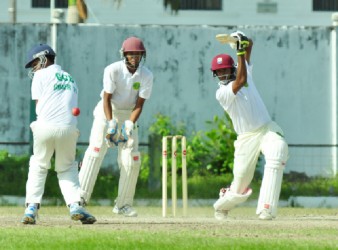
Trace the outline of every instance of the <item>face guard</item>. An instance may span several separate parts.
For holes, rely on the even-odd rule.
[[[145,62],[145,54],[140,55],[142,56],[136,55],[129,55],[127,56],[131,59],[134,59],[135,61],[135,63],[134,64],[129,61],[126,54],[124,56],[124,61],[127,67],[131,69],[135,69],[135,70],[139,67],[140,63],[142,66]]]
[[[34,61],[38,61],[37,62],[33,67],[32,66],[28,72],[28,76],[32,79],[34,77],[34,73],[38,70],[46,67],[47,62],[47,58],[45,53],[47,52],[43,51],[35,55],[35,59],[32,64],[34,64]]]
[[[217,77],[219,81],[218,84],[221,85],[226,85],[230,83],[230,82],[235,80],[236,79],[236,75],[237,69],[235,68],[231,68],[231,72],[230,74],[226,74],[218,75],[217,76],[216,71],[213,71],[213,77],[215,78]]]

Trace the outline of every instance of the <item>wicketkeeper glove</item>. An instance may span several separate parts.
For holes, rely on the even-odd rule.
[[[234,48],[234,45],[230,46],[237,50],[237,55],[244,55],[246,53],[246,49],[249,45],[249,40],[245,35],[244,33],[240,31],[237,31],[231,34],[231,36],[232,36],[238,39],[238,40]]]
[[[118,123],[117,119],[113,119],[109,121],[107,121],[107,130],[105,140],[108,147],[113,147],[114,145],[117,146],[119,141],[119,136],[120,136],[118,132]]]
[[[132,121],[128,120],[126,120],[122,126],[120,140],[121,142],[125,142],[125,147],[131,148],[133,145],[134,140],[132,134],[134,127],[134,123]]]

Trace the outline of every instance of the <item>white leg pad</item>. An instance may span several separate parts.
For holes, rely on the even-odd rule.
[[[118,208],[128,205],[132,206],[135,193],[136,186],[141,164],[140,152],[132,152],[128,149],[122,149],[119,153],[119,158],[118,162],[120,167],[120,174],[118,190],[118,196],[116,200],[116,204]]]
[[[96,181],[105,153],[105,152],[101,153],[97,153],[92,150],[93,149],[88,148],[85,154],[79,174],[79,180],[81,188],[81,196],[88,205]]]
[[[244,194],[238,194],[233,192],[228,188],[222,197],[222,195],[220,195],[220,198],[215,202],[213,206],[215,210],[224,210],[228,211],[232,209],[237,205],[241,203],[245,202],[252,193],[252,191],[251,189],[247,189]]]
[[[263,179],[262,181],[259,198],[256,213],[259,214],[261,213],[263,209],[267,209],[271,214],[274,217],[276,217],[278,204],[281,188],[283,173],[283,167],[272,167],[268,165],[266,165],[264,171]]]
[[[262,148],[262,152],[265,157],[266,165],[265,163],[264,171],[258,202],[256,213],[259,214],[265,209],[269,211],[273,217],[276,217],[279,198],[280,194],[283,175],[283,171],[285,167],[288,156],[288,146],[284,139],[275,132],[269,132],[265,135],[264,142]]]

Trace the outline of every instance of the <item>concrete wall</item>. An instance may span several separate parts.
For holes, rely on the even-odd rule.
[[[102,76],[104,67],[114,61],[119,60],[119,50],[124,39],[132,34],[144,39],[147,50],[146,64],[155,75],[153,93],[150,100],[146,102],[144,111],[140,121],[141,142],[147,142],[148,128],[154,121],[154,114],[159,113],[170,116],[173,120],[185,122],[190,132],[207,129],[205,121],[212,119],[214,115],[222,115],[223,111],[215,99],[217,84],[210,72],[210,62],[213,56],[223,52],[235,55],[229,46],[220,45],[214,38],[217,33],[228,33],[239,28],[255,41],[252,56],[255,81],[273,119],[283,128],[290,147],[290,159],[286,171],[304,172],[310,175],[332,176],[337,172],[335,147],[329,146],[336,143],[336,95],[332,93],[336,84],[331,66],[336,57],[332,56],[331,27],[319,27],[225,26],[221,27],[203,26],[162,26],[150,25],[138,26],[116,25],[62,25],[58,26],[56,51],[58,55],[57,63],[70,72],[78,83],[80,90],[79,104],[81,109],[79,120],[79,127],[81,131],[80,142],[87,142],[92,121],[92,111],[98,100],[102,85]],[[14,142],[29,141],[30,101],[30,82],[23,67],[27,50],[37,42],[51,42],[49,25],[39,24],[16,25],[0,24],[0,85],[2,90],[0,94],[0,141]],[[14,153],[27,152],[27,147],[5,146]]]

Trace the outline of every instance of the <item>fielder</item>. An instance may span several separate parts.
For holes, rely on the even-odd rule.
[[[252,66],[250,63],[250,57],[253,44],[252,40],[247,38],[242,32],[238,31],[230,34],[238,40],[236,44],[232,43],[231,46],[237,50],[237,55],[238,63],[236,67],[234,61],[228,54],[220,54],[212,58],[211,67],[214,77],[218,76],[219,82],[219,87],[216,93],[216,98],[224,109],[229,115],[233,123],[235,131],[238,135],[234,144],[235,148],[233,175],[233,180],[230,187],[221,189],[219,198],[214,204],[215,214],[215,218],[219,220],[225,219],[229,211],[238,204],[246,201],[253,191],[248,187],[253,178],[258,158],[261,152],[265,158],[264,173],[259,196],[258,204],[256,212],[261,220],[272,220],[276,215],[282,180],[283,172],[288,156],[288,146],[284,138],[282,129],[276,123],[272,121],[264,104],[256,88],[252,78]]]
[[[72,114],[72,108],[77,107],[78,99],[78,88],[76,83],[71,76],[67,72],[63,71],[59,65],[54,64],[56,54],[51,47],[45,44],[40,44],[33,47],[28,53],[28,59],[25,68],[30,68],[29,75],[32,79],[31,94],[36,103],[36,109],[37,119],[30,126],[32,130],[34,143],[33,154],[30,159],[28,178],[26,185],[26,207],[24,215],[21,221],[24,224],[35,224],[38,210],[40,207],[47,175],[48,171],[51,167],[50,160],[55,152],[55,170],[57,173],[60,188],[66,203],[69,207],[72,220],[79,220],[84,224],[92,224],[96,221],[95,217],[88,213],[81,205],[80,188],[78,176],[78,165],[75,160],[76,148],[76,143],[78,138],[79,132],[76,126],[78,120]]]
[[[136,122],[140,116],[145,102],[151,95],[153,80],[153,75],[150,70],[141,64],[141,60],[146,58],[146,50],[142,41],[136,37],[130,37],[123,42],[120,52],[123,59],[117,62],[112,63],[105,68],[103,78],[103,89],[100,95],[101,99],[96,106],[93,113],[94,119],[91,131],[89,146],[86,150],[79,176],[82,191],[81,196],[85,204],[89,202],[98,173],[104,157],[107,151],[107,147],[118,147],[118,163],[120,171],[118,190],[118,195],[115,201],[115,205],[113,209],[113,213],[131,217],[137,216],[137,212],[133,207],[133,200],[141,163],[140,154],[138,150],[138,131]]]

